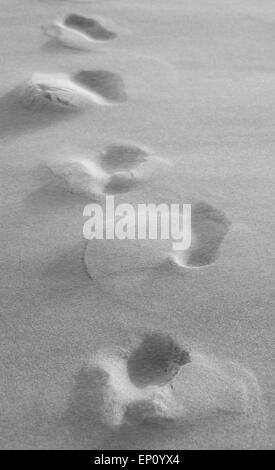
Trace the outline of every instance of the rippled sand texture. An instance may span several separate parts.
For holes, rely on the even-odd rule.
[[[150,0],[0,0],[0,56],[2,60],[0,98],[1,285],[0,372],[0,447],[26,449],[158,448],[169,449],[271,448],[272,444],[274,368],[272,359],[274,302],[274,227],[273,207],[275,63],[275,6],[272,0],[196,0]],[[106,195],[115,195],[116,203],[191,203],[195,214],[192,226],[193,240],[189,253],[174,257],[169,243],[95,243],[83,239],[84,206],[96,200],[103,201]]]

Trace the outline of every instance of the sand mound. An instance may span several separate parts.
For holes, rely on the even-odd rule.
[[[258,410],[260,402],[258,384],[252,373],[235,364],[224,362],[195,353],[190,353],[176,343],[168,335],[157,332],[152,332],[142,336],[137,344],[133,345],[128,351],[112,351],[107,349],[98,353],[81,372],[82,390],[81,400],[86,402],[86,408],[96,415],[98,420],[112,428],[127,424],[132,425],[145,423],[150,424],[156,423],[163,424],[167,422],[177,425],[188,423],[215,413],[228,413],[244,415],[255,414]]]
[[[134,189],[138,184],[139,183],[135,177],[133,173],[125,171],[119,171],[121,172],[117,172],[110,176],[109,180],[105,187],[105,189],[106,193],[111,194],[116,194],[126,192],[128,192]]]
[[[82,404],[82,414],[85,402],[86,404],[86,411],[94,424],[101,423],[111,428],[115,429],[127,423],[139,421],[143,422],[149,419],[153,422],[163,418],[169,419],[173,405],[173,398],[170,385],[159,387],[150,386],[143,389],[135,387],[129,379],[127,373],[126,362],[119,357],[111,355],[107,353],[99,353],[91,362],[88,366],[81,370],[77,378],[76,391],[76,397]],[[79,409],[79,403],[74,403],[74,408]]]
[[[42,110],[47,109],[61,111],[67,110],[71,111],[83,108],[94,103],[102,105],[107,105],[121,102],[126,99],[126,95],[123,82],[119,75],[104,71],[88,71],[86,72],[80,72],[75,76],[75,80],[64,74],[42,74],[36,73],[24,84],[19,89],[19,98],[24,107],[34,110]]]
[[[60,21],[56,21],[54,24],[43,26],[42,27],[43,32],[49,37],[53,39],[57,44],[72,49],[88,51],[91,50],[95,42],[88,37],[84,34],[77,30],[72,29],[67,27]]]
[[[85,89],[76,84],[67,76],[63,74],[43,74],[35,73],[27,83],[20,88],[20,101],[24,106],[33,110],[37,110],[48,109],[61,111],[68,110],[76,110],[90,104],[93,100],[93,96]]]
[[[80,157],[77,159],[65,160],[61,162],[53,162],[46,165],[47,168],[55,178],[57,178],[60,187],[70,192],[74,193],[95,199],[98,199],[104,195],[104,187],[108,177],[95,162]]]
[[[196,352],[192,352],[191,357],[191,363],[185,371],[184,377],[175,384],[175,394],[180,405],[180,412],[185,419],[192,421],[202,417],[221,412],[242,415],[254,421],[263,418],[262,411],[261,392],[257,380],[252,372],[241,365],[232,361],[224,360],[219,360],[214,357],[210,357]]]

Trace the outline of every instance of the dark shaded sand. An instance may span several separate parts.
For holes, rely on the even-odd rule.
[[[85,34],[91,38],[97,40],[105,41],[113,39],[117,37],[116,33],[112,32],[105,28],[96,20],[92,18],[88,18],[75,14],[69,14],[64,21],[64,25],[68,27],[72,28]]]
[[[120,171],[110,176],[110,177],[105,187],[105,190],[106,194],[117,194],[131,191],[132,190],[140,184],[140,183],[135,177],[135,175],[128,171]]]
[[[229,229],[231,223],[223,212],[222,212],[205,202],[200,202],[192,206],[191,218],[192,232],[191,248],[175,257],[181,265],[188,267],[202,267],[214,263],[218,257],[221,244]]]
[[[106,148],[100,153],[100,157],[101,165],[107,172],[111,172],[121,170],[128,170],[137,166],[145,162],[149,154],[148,152],[136,145],[132,144],[118,144],[114,143]]]
[[[167,168],[172,166],[172,164],[156,154],[152,149],[132,143],[118,142],[109,145],[97,153],[97,158],[101,166],[107,173],[111,175],[106,191],[111,193],[124,192],[133,189],[141,184],[147,183],[153,179],[157,179]]]
[[[79,72],[73,77],[76,83],[77,83],[89,90],[101,96],[110,102],[115,103],[119,103],[127,101],[127,95],[123,81],[119,74],[103,70],[84,70]]]
[[[158,333],[147,333],[144,336],[140,344],[130,355],[127,362],[127,367],[130,380],[138,387],[144,387],[148,385],[162,385],[171,381],[178,372],[180,367],[190,362],[191,360],[189,353],[178,345],[168,334]]]

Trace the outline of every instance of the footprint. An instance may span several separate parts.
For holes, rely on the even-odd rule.
[[[56,180],[60,189],[96,200],[100,199],[104,193],[104,187],[108,179],[108,175],[100,169],[96,162],[79,157],[80,158],[69,159],[58,162],[55,161],[51,163],[48,162],[43,166]]]
[[[161,210],[149,207],[140,209],[137,217],[125,221],[125,239],[118,239],[116,230],[120,228],[121,218],[123,224],[123,218],[116,215],[106,220],[106,227],[114,226],[114,239],[102,240],[92,239],[87,245],[84,258],[87,271],[92,279],[98,279],[104,286],[106,277],[128,273],[129,275],[138,271],[143,272],[147,269],[158,268],[164,263],[170,262],[170,269],[184,271],[190,267],[201,267],[214,262],[218,256],[220,245],[228,230],[230,225],[225,215],[205,202],[195,204],[191,208],[192,229],[191,238],[191,248],[186,251],[175,251],[172,237],[162,238],[160,233],[162,216]],[[157,232],[156,239],[149,239],[148,234],[149,220],[155,220],[157,216]],[[170,220],[178,215],[172,212]],[[142,238],[138,236],[141,232],[146,235]],[[101,252],[100,258],[96,255]],[[123,276],[120,281],[123,283]]]
[[[32,110],[71,111],[75,111],[86,107],[93,104],[106,105],[121,103],[127,99],[123,81],[119,75],[106,71],[85,71],[77,73],[75,77],[71,77],[65,74],[44,74],[36,73],[25,83],[16,89],[15,92],[19,97],[19,102],[25,107]]]
[[[112,300],[137,310],[143,315],[151,315],[160,311],[164,314],[165,309],[171,309],[172,304],[177,311],[179,305],[185,304],[185,298],[190,292],[194,292],[194,286],[199,282],[200,270],[207,266],[190,266],[181,262],[186,251],[175,251],[174,239],[161,237],[158,231],[156,239],[149,239],[148,234],[149,220],[154,220],[156,213],[152,209],[145,210],[146,218],[143,211],[139,212],[139,222],[136,216],[136,206],[133,210],[136,218],[134,223],[124,214],[111,217],[103,211],[103,228],[102,240],[95,233],[95,227],[90,225],[93,220],[93,213],[85,213],[86,218],[83,227],[83,233],[87,241],[83,259],[85,269],[93,284]],[[211,250],[212,242],[217,248],[216,234],[214,229],[214,235],[213,242],[209,236],[208,241]],[[158,219],[157,230],[161,229],[161,217],[160,212],[156,214]],[[221,245],[215,254],[217,261]],[[138,233],[143,234],[143,238],[138,237]],[[205,248],[205,257],[208,250]],[[193,208],[196,210],[196,203]]]
[[[104,41],[114,39],[117,37],[117,34],[109,30],[103,26],[100,22],[95,19],[91,18],[87,18],[76,14],[69,14],[65,19],[64,24],[70,28],[74,29],[81,32],[91,38],[97,41]]]
[[[173,254],[173,260],[180,266],[188,268],[200,268],[214,263],[218,257],[221,244],[228,231],[231,224],[226,215],[212,206],[205,202],[200,202],[193,206],[192,205],[191,220],[192,231],[191,240],[191,247],[186,251]]]
[[[134,186],[149,180],[158,174],[158,172],[168,168],[171,164],[163,158],[156,155],[153,150],[142,146],[131,143],[113,143],[98,153],[97,157],[102,168],[108,173],[114,175],[111,184],[112,186],[119,182],[120,176],[123,181],[123,174],[131,175],[131,180],[127,181]]]
[[[131,191],[137,188],[142,184],[148,181],[149,176],[153,176],[154,171],[162,160],[161,158],[150,154],[140,147],[134,145],[124,144],[114,144],[92,155],[91,158],[83,157],[62,158],[59,162],[54,161],[45,163],[43,167],[47,167],[51,174],[58,178],[59,182],[66,183],[60,185],[60,189],[65,189],[73,193],[84,195],[93,199],[100,199],[105,195],[114,195]],[[142,163],[144,168],[138,169]]]
[[[215,414],[228,414],[258,419],[261,408],[261,395],[257,381],[252,372],[237,364],[230,361],[220,361],[214,358],[188,350],[175,342],[171,336],[157,331],[151,331],[143,334],[131,341],[127,348],[105,348],[94,355],[86,366],[81,369],[76,381],[72,406],[76,410],[82,407],[83,414],[89,417],[92,422],[100,422],[115,431],[126,425],[134,427],[146,424],[158,424],[165,428],[165,424],[184,427],[191,423]]]
[[[176,344],[169,336],[158,333],[151,333],[141,338],[137,338],[128,350],[115,351],[108,349],[100,351],[92,358],[87,366],[83,368],[77,378],[76,389],[76,398],[79,399],[80,379],[82,392],[81,399],[96,419],[111,428],[115,429],[127,423],[139,421],[146,422],[149,418],[153,422],[162,419],[166,420],[174,417],[175,403],[171,386],[171,381],[178,371],[179,367],[189,361],[189,355]],[[142,370],[141,361],[145,361],[145,371]],[[73,407],[80,408],[76,402]]]
[[[120,171],[127,170],[134,168],[143,163],[147,160],[150,154],[149,150],[144,149],[136,145],[132,144],[121,144],[115,143],[105,148],[100,154],[100,158],[102,167],[108,172]]]
[[[88,92],[75,84],[64,74],[46,74],[34,73],[30,79],[19,89],[19,100],[24,107],[34,110],[39,110],[48,109],[60,111],[61,110],[76,110],[86,105],[91,99]]]
[[[49,161],[42,165],[42,170],[46,169],[56,181],[60,190],[65,190],[72,193],[87,197],[93,200],[100,200],[108,194],[113,195],[133,190],[138,184],[133,175],[129,172],[117,172],[110,175],[103,170],[95,159],[90,159],[81,157],[68,158],[58,162],[54,161],[49,163]]]
[[[157,332],[144,334],[139,345],[130,353],[127,362],[127,369],[130,380],[138,387],[142,388],[151,385],[163,385],[171,382],[179,371],[180,367],[190,362],[190,356],[188,352],[180,347],[169,335]]]
[[[101,43],[105,43],[117,37],[117,34],[107,29],[97,19],[89,18],[74,14],[70,14],[63,20],[57,20],[54,24],[47,26],[43,26],[42,29],[46,35],[56,40],[65,47],[82,50],[91,50],[93,46]]]
[[[123,81],[119,74],[110,72],[103,70],[83,70],[74,75],[74,81],[87,90],[95,94],[102,99],[105,104],[112,103],[121,103],[127,101],[127,95],[125,89]]]
[[[0,135],[14,134],[48,126],[63,118],[69,119],[74,113],[85,109],[93,105],[108,106],[117,105],[127,100],[127,95],[123,81],[120,75],[105,71],[93,70],[95,71],[82,71],[78,73],[73,77],[63,73],[53,73],[49,74],[39,73],[35,73],[25,82],[20,84],[0,98],[0,103],[2,111],[5,115],[5,119],[0,123]],[[31,110],[30,114],[25,110]],[[40,113],[39,118],[36,112]]]
[[[139,183],[140,183],[132,172],[126,171],[120,171],[111,175],[106,185],[105,186],[105,190],[106,194],[109,194],[113,195],[131,191],[137,187],[138,187]]]

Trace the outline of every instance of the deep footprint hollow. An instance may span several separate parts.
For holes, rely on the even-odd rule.
[[[105,150],[101,152],[100,157],[101,165],[107,172],[129,170],[138,166],[146,161],[149,154],[148,152],[136,145],[132,144],[118,144],[114,143],[116,144],[109,145]]]
[[[117,34],[103,27],[100,22],[92,18],[85,17],[75,14],[70,14],[65,18],[64,25],[68,27],[83,33],[94,40],[105,41],[111,40],[116,38]]]
[[[178,345],[170,336],[160,333],[147,333],[143,338],[140,344],[130,355],[127,362],[127,368],[129,377],[132,383],[138,387],[145,387],[149,385],[163,385],[169,383],[175,376],[183,365],[190,363],[191,359],[189,353]]]
[[[127,95],[123,81],[119,74],[103,70],[94,70],[88,71],[84,70],[79,72],[74,76],[74,80],[81,85],[87,89],[99,95],[109,102],[115,103],[119,103],[127,101]]]
[[[186,251],[176,257],[180,265],[192,268],[198,268],[210,265],[216,261],[219,255],[221,245],[230,227],[231,223],[224,213],[205,202],[201,201],[192,207],[192,217],[191,228],[192,232],[191,239],[191,247]]]

